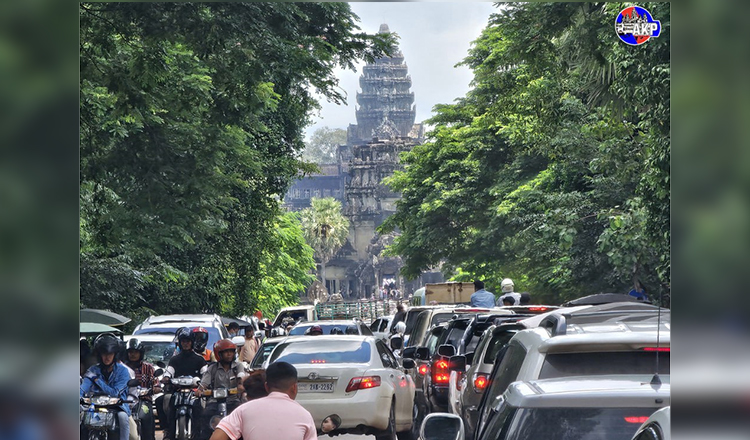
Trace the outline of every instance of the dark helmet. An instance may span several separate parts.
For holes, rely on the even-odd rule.
[[[175,334],[175,338],[174,342],[179,345],[182,340],[186,339],[190,340],[195,345],[195,338],[193,334],[188,327],[182,327],[177,330]]]
[[[322,335],[323,333],[322,327],[319,325],[313,325],[313,326],[309,328],[306,332],[306,334],[311,335]]]
[[[127,351],[134,350],[136,350],[140,352],[141,356],[142,361],[145,354],[145,347],[142,342],[141,342],[136,338],[131,338],[128,342],[126,348]]]
[[[199,353],[204,351],[208,342],[209,335],[207,330],[203,327],[196,327],[191,332],[194,338],[194,350]]]
[[[345,334],[352,335],[358,335],[359,333],[359,332],[356,326],[352,325],[350,325],[346,327]]]
[[[333,327],[330,331],[329,333],[333,335],[342,335],[345,333],[338,327]]]
[[[236,352],[237,348],[235,344],[229,339],[222,339],[218,341],[213,345],[213,350],[218,360],[220,354],[224,351],[231,350]]]
[[[123,348],[121,340],[111,333],[102,333],[94,341],[93,349],[97,356],[99,362],[102,363],[101,355],[115,353],[114,362],[118,361]]]

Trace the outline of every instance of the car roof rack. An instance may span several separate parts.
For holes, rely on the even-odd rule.
[[[546,317],[540,322],[538,327],[549,330],[551,336],[558,336],[567,334],[567,328],[568,324],[584,324],[588,323],[592,324],[601,322],[602,321],[580,322],[587,320],[584,318],[599,317],[605,317],[609,316],[622,318],[623,320],[627,320],[634,315],[647,316],[657,316],[659,310],[652,310],[636,309],[634,310],[611,310],[590,312],[574,313],[555,312]],[[661,313],[670,313],[668,308]]]

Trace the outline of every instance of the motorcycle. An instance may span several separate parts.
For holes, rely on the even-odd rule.
[[[143,440],[143,426],[144,420],[148,420],[153,424],[153,413],[149,419],[145,416],[151,411],[147,402],[149,396],[154,397],[152,396],[153,388],[151,387],[142,387],[140,383],[139,383],[134,392],[135,396],[139,399],[131,410],[133,419],[136,422],[138,438]],[[155,371],[154,376],[159,378],[163,373],[163,369],[160,368]],[[153,433],[154,429],[152,426],[151,432]]]
[[[114,397],[107,395],[89,393],[80,399],[82,409],[81,422],[87,431],[87,440],[108,440],[110,432],[118,429],[118,420],[117,413],[121,410],[120,406],[124,403],[131,404],[135,402],[128,399],[124,400],[118,397]],[[136,387],[141,383],[136,379],[131,379],[128,383],[128,387]]]
[[[221,420],[228,415],[227,398],[231,395],[236,395],[238,391],[237,388],[229,388],[221,387],[210,390],[206,390],[203,392],[206,397],[212,396],[217,400],[218,408],[218,414],[214,415],[210,420],[210,426],[212,430],[215,430]]]
[[[193,404],[197,398],[194,390],[197,386],[199,381],[199,377],[185,376],[171,378],[171,383],[175,388],[174,394],[175,422],[174,432],[176,436],[176,440],[187,440],[193,438],[194,429],[192,421],[192,412]]]

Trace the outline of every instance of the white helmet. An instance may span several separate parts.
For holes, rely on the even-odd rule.
[[[406,326],[405,322],[401,321],[397,322],[394,327],[394,332],[403,334],[405,332]]]
[[[512,280],[510,278],[506,278],[502,280],[501,285],[501,289],[503,293],[506,293],[513,292],[514,288],[514,284]]]

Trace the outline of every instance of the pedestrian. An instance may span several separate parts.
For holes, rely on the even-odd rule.
[[[247,402],[239,406],[233,413],[222,419],[210,440],[224,440],[237,439],[241,437],[245,440],[262,440],[273,439],[296,440],[317,440],[317,431],[312,415],[304,407],[294,400],[297,394],[297,369],[292,365],[285,362],[274,362],[267,367],[266,374],[266,388],[269,392],[268,396]]]
[[[227,328],[229,336],[230,339],[236,336],[238,336],[240,327],[238,323],[234,321],[233,321],[228,324]]]
[[[514,283],[510,278],[506,278],[501,281],[501,287],[502,295],[498,298],[497,303],[499,305],[503,304],[503,299],[507,297],[512,297],[514,301],[514,304],[520,304],[521,300],[521,294],[514,292]]]
[[[245,342],[241,349],[239,356],[239,360],[243,362],[251,363],[259,347],[259,341],[255,337],[255,331],[253,325],[249,325],[245,327],[245,335],[244,333]]]
[[[483,281],[479,280],[474,281],[475,292],[471,295],[470,299],[470,303],[472,307],[476,307],[491,308],[495,306],[494,294],[484,289],[485,286]]]
[[[391,331],[393,334],[396,325],[400,322],[404,322],[406,316],[406,312],[405,308],[403,304],[399,303],[396,308],[397,308],[397,311],[394,316],[393,321],[391,324]]]

